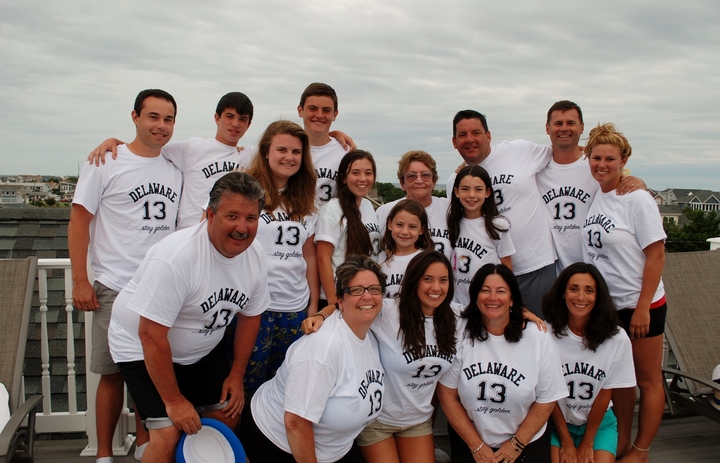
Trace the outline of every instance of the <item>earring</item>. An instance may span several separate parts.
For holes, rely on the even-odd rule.
[[[342,310],[339,310],[338,318],[341,319],[343,318],[342,314],[343,314]]]

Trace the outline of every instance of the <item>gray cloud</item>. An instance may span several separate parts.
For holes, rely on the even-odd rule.
[[[333,84],[340,97],[340,114],[334,126],[348,133],[377,156],[381,181],[393,181],[398,156],[409,149],[425,149],[435,156],[445,178],[461,160],[450,144],[452,115],[459,109],[472,108],[487,114],[494,140],[525,138],[545,144],[544,122],[546,109],[557,99],[572,99],[584,108],[587,133],[596,122],[613,121],[629,138],[635,151],[628,166],[654,188],[669,186],[719,189],[718,172],[720,81],[716,54],[720,48],[719,5],[711,0],[638,2],[513,1],[487,5],[469,0],[448,2],[355,0],[170,2],[133,0],[111,3],[40,0],[0,6],[0,173],[74,174],[88,151],[109,135],[129,140],[135,135],[129,117],[136,92],[153,86],[169,90],[180,103],[175,139],[214,135],[213,111],[219,97],[229,91],[244,91],[257,107],[254,122],[243,143],[253,145],[266,125],[279,117],[297,119],[296,106],[302,89],[313,80]]]

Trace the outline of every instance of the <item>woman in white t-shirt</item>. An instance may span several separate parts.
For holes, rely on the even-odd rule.
[[[469,289],[471,302],[461,314],[466,324],[451,369],[440,380],[437,393],[450,425],[451,448],[454,463],[495,461],[534,463],[550,461],[550,433],[546,429],[547,422],[556,401],[568,396],[559,359],[549,334],[533,328],[525,328],[522,309],[522,298],[517,281],[511,270],[503,265],[485,264],[474,276]]]
[[[385,277],[377,263],[365,256],[350,256],[337,270],[336,289],[338,310],[327,319],[323,327],[315,334],[301,338],[288,349],[285,361],[274,378],[261,386],[253,397],[241,420],[240,436],[250,462],[275,462],[316,461],[321,463],[362,461],[353,441],[363,428],[379,416],[383,402],[385,374],[378,355],[377,341],[368,331],[381,310]]]
[[[317,209],[315,203],[315,188],[316,178],[311,156],[308,135],[300,126],[291,121],[279,120],[270,124],[260,138],[257,151],[246,172],[257,179],[266,193],[265,206],[259,218],[259,225],[256,239],[262,244],[265,254],[271,303],[268,309],[263,314],[256,342],[247,366],[244,379],[245,390],[252,393],[262,384],[273,377],[280,366],[290,345],[302,335],[300,328],[303,320],[309,315],[313,315],[318,311],[319,285],[314,238]]]
[[[451,265],[442,252],[430,249],[421,252],[410,261],[402,283],[399,298],[385,299],[381,315],[376,319],[371,328],[378,341],[381,361],[386,373],[386,386],[383,409],[375,422],[371,423],[357,438],[365,463],[379,463],[389,461],[405,463],[434,463],[435,457],[432,431],[433,397],[438,381],[451,365],[456,349],[456,317],[450,305],[453,291]]]
[[[317,257],[321,289],[321,308],[327,305],[332,306],[336,301],[334,290],[334,273],[338,266],[350,255],[377,256],[379,249],[380,233],[372,204],[365,198],[372,188],[376,177],[376,165],[373,157],[369,152],[356,149],[347,153],[340,162],[337,178],[337,198],[333,198],[320,209],[314,240],[317,245]]]
[[[640,392],[638,434],[630,447],[630,432],[635,400],[635,388],[618,389],[613,395],[614,409],[617,415],[619,432],[618,456],[624,456],[621,461],[627,463],[648,461],[648,451],[662,420],[665,400],[662,371],[663,337],[667,305],[661,276],[665,260],[664,247],[665,234],[657,205],[647,191],[634,191],[621,196],[616,193],[625,166],[632,152],[629,142],[612,123],[599,125],[591,130],[585,150],[592,175],[601,187],[588,211],[583,228],[585,242],[584,261],[595,265],[606,281],[620,320],[631,340],[636,377]]]
[[[543,301],[543,311],[546,321],[552,326],[553,340],[561,362],[569,396],[558,401],[552,413],[554,426],[551,439],[551,457],[553,463],[594,461],[598,463],[614,463],[618,443],[617,420],[610,406],[612,389],[634,387],[636,383],[630,341],[625,332],[618,327],[619,320],[605,281],[595,266],[583,263],[574,263],[563,270]]]

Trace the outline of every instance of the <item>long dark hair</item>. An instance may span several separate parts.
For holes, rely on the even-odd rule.
[[[584,330],[583,339],[583,344],[594,352],[607,339],[618,333],[619,321],[616,308],[612,300],[606,282],[596,267],[591,264],[579,262],[570,265],[561,272],[551,288],[545,295],[542,302],[543,313],[547,322],[551,324],[554,334],[559,338],[567,335],[569,315],[569,311],[564,297],[570,278],[576,274],[588,274],[594,279],[596,287],[595,302]]]
[[[485,185],[486,189],[490,194],[484,201],[481,207],[481,213],[484,218],[485,226],[487,233],[492,240],[500,240],[500,232],[508,231],[494,224],[494,220],[499,214],[493,192],[492,183],[488,172],[483,168],[476,165],[463,167],[458,173],[454,182],[450,205],[447,215],[447,222],[450,241],[453,248],[455,247],[460,234],[460,223],[463,217],[463,207],[458,197],[455,193],[455,189],[459,188],[460,183],[463,178],[469,175],[481,179]]]
[[[507,341],[513,343],[518,342],[521,338],[525,323],[522,311],[523,304],[519,286],[515,277],[509,268],[501,264],[486,264],[477,271],[472,280],[469,289],[470,302],[462,313],[462,317],[467,320],[465,334],[474,344],[475,339],[480,342],[488,340],[488,332],[481,313],[477,303],[478,296],[488,276],[493,275],[498,275],[503,279],[510,289],[512,304],[510,308],[510,318],[509,323],[504,332],[504,336]]]
[[[346,221],[346,251],[345,256],[356,255],[360,255],[371,256],[374,251],[372,243],[367,229],[362,221],[361,213],[357,204],[356,199],[346,183],[346,178],[354,162],[361,159],[368,159],[371,163],[374,177],[373,182],[377,174],[376,164],[372,155],[368,152],[363,150],[356,149],[347,153],[342,159],[338,169],[337,181],[338,191],[337,196],[342,212],[342,216]],[[373,185],[369,185],[370,190]]]
[[[445,298],[436,309],[433,318],[433,324],[438,347],[441,354],[449,356],[456,353],[456,322],[454,313],[450,305],[454,295],[454,285],[452,281],[452,268],[450,262],[443,253],[428,248],[414,257],[410,262],[407,268],[402,281],[398,303],[400,327],[398,335],[402,336],[403,348],[417,356],[421,356],[426,346],[425,331],[425,316],[422,311],[418,296],[418,287],[427,269],[431,264],[439,262],[447,269],[449,282],[448,291]]]
[[[429,231],[428,217],[424,207],[418,201],[405,199],[398,202],[391,210],[387,218],[386,229],[381,241],[381,248],[386,254],[386,261],[388,261],[393,257],[396,247],[396,243],[392,237],[392,233],[388,224],[392,221],[399,212],[405,211],[418,217],[420,224],[423,229],[423,233],[420,233],[415,244],[415,249],[430,249],[434,248],[434,243]]]

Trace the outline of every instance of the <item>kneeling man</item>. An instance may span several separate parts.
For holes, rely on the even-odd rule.
[[[150,441],[141,461],[171,462],[182,431],[191,434],[197,433],[201,425],[196,408],[202,407],[204,416],[221,420],[232,429],[236,427],[244,402],[243,381],[246,365],[257,336],[261,313],[270,305],[262,246],[255,240],[259,216],[264,204],[264,192],[256,180],[244,173],[232,172],[219,179],[210,192],[206,220],[194,226],[172,234],[150,249],[131,281],[120,293],[114,303],[109,331],[110,350],[150,432]],[[224,330],[237,313],[238,318],[232,367],[228,367],[222,341]]]

